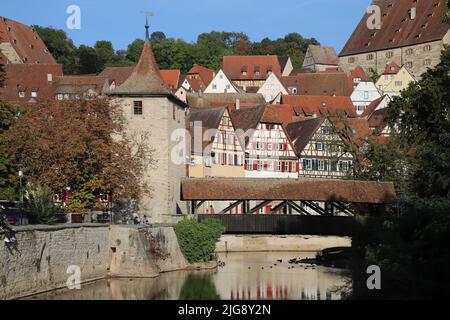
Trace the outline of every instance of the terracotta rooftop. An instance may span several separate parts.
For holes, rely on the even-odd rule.
[[[389,62],[391,63],[387,64],[384,72],[383,75],[388,75],[392,74],[394,75],[398,73],[400,69],[400,65],[399,67],[398,64],[394,62]]]
[[[205,87],[206,88],[211,83],[215,76],[215,71],[211,69],[202,66],[196,65],[194,65],[189,71],[186,75],[191,75],[198,74]]]
[[[0,17],[0,51],[4,57],[8,59],[9,63],[45,64],[56,64],[55,60],[49,52],[46,46],[34,28],[4,17]]]
[[[338,65],[339,61],[334,47],[317,45],[309,45],[308,48],[314,60],[315,64],[332,65]]]
[[[243,104],[263,105],[266,103],[264,97],[260,94],[254,94],[232,93],[205,93],[201,94],[193,93],[189,93],[187,96],[187,101],[189,106],[195,108],[208,108],[212,106],[223,106],[231,104],[235,104],[238,99],[242,105]]]
[[[349,86],[348,77],[346,73],[338,71],[328,72],[307,73],[299,74],[296,76],[282,77],[281,80],[283,84],[286,88],[291,87],[296,87],[298,95],[304,95],[321,96],[326,95],[330,96],[334,95],[339,96],[350,96],[353,91],[353,87]]]
[[[384,95],[379,98],[373,101],[368,105],[363,113],[362,113],[360,117],[362,118],[366,118],[370,117],[383,100],[388,96],[386,95]]]
[[[167,85],[165,84],[155,59],[150,41],[146,41],[144,45],[140,59],[129,78],[121,85],[115,88],[111,93],[113,95],[169,95],[171,92]]]
[[[367,74],[362,67],[358,65],[354,70],[350,71],[350,72],[348,76],[349,82],[349,86],[352,87],[356,87],[357,85],[357,83],[355,83],[355,79],[358,79],[362,81],[370,80],[370,79]]]
[[[244,131],[244,132],[250,129],[256,129],[258,125],[261,121],[266,109],[265,105],[253,108],[248,108],[237,110],[230,110],[230,114],[232,121],[234,124],[236,129],[240,129]]]
[[[63,76],[63,69],[62,65],[56,64],[8,64],[5,66],[6,78],[4,87],[0,89],[0,97],[9,102],[14,103],[27,103],[34,100],[31,96],[31,91],[36,91],[38,99],[54,99],[55,84],[54,82],[57,76]],[[25,96],[24,98],[19,97],[19,91],[24,90]]]
[[[385,108],[374,111],[368,119],[368,124],[370,128],[382,130],[386,127],[387,123],[388,108]]]
[[[377,5],[381,8],[382,20],[382,25],[380,30],[372,30],[368,28],[366,23],[371,14],[365,14],[341,52],[339,56],[345,56],[393,48],[413,45],[442,39],[449,29],[449,25],[444,23],[442,18],[447,9],[447,0],[374,0],[372,4]],[[412,8],[416,8],[416,17],[412,19],[410,13]]]
[[[297,116],[315,116],[319,117],[322,115],[335,115],[341,112],[345,113],[348,117],[356,117],[355,109],[350,97],[335,96],[337,97],[329,96],[284,96],[282,98],[282,104],[287,104],[293,107]]]
[[[55,95],[60,94],[70,94],[81,95],[88,92],[90,90],[100,95],[108,88],[108,79],[104,77],[95,75],[73,75],[69,76],[56,77],[55,82]]]
[[[265,80],[269,75],[272,71],[277,77],[281,78],[283,70],[278,56],[271,55],[262,56],[223,56],[223,70],[224,72],[230,80]],[[246,75],[242,74],[246,71]]]
[[[239,178],[225,178],[203,179],[183,178],[181,181],[181,188],[182,200],[186,201],[195,200],[213,200],[222,201],[245,200],[287,200],[296,201],[300,200],[309,201],[339,201],[353,203],[370,203],[375,204],[388,203],[392,203],[396,201],[397,197],[393,183],[389,182],[356,181],[348,180],[312,179],[293,179]]]
[[[290,124],[286,127],[286,131],[294,146],[297,155],[300,155],[318,129],[319,129],[325,120],[325,118],[315,118],[307,120],[294,122]]]

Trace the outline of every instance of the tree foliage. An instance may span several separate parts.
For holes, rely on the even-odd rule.
[[[223,55],[265,55],[270,54],[291,57],[294,67],[301,67],[307,48],[309,44],[319,44],[315,38],[307,39],[296,33],[291,33],[282,38],[271,40],[266,38],[259,42],[252,42],[246,34],[241,32],[219,32],[215,31],[200,34],[195,43],[189,43],[181,39],[168,38],[163,32],[158,31],[151,34],[151,40],[154,50],[156,59],[161,69],[180,69],[186,73],[195,63],[216,70],[221,69]],[[137,63],[145,41],[137,38],[128,46],[127,50],[115,50],[110,41],[97,41],[94,47],[83,45],[76,47],[64,31],[36,26],[37,31],[57,61],[64,65],[64,73],[69,74],[91,74],[101,72],[106,66],[131,66]]]
[[[0,87],[1,89],[4,85],[6,75],[5,72],[4,66],[1,62],[0,60]]]
[[[442,53],[441,62],[434,68],[427,71],[418,83],[413,84],[389,105],[389,124],[394,130],[390,143],[368,154],[372,172],[370,179],[394,181],[402,196],[402,201],[389,211],[385,217],[364,222],[353,239],[353,245],[356,253],[353,271],[354,289],[354,298],[411,299],[423,298],[428,299],[450,297],[450,277],[447,272],[450,268],[450,252],[447,245],[450,240],[450,121],[449,113],[450,101],[450,48],[446,47]],[[382,290],[377,292],[367,290],[365,268],[369,265],[379,265],[382,271]]]
[[[27,204],[26,207],[30,214],[29,213],[30,224],[55,224],[57,220],[56,217],[56,209],[53,203],[53,191],[48,186],[44,186],[28,184],[26,191],[26,200]]]
[[[77,201],[80,210],[93,207],[95,203],[95,196],[103,192],[107,192],[113,195],[115,201],[119,202],[137,198],[147,186],[141,185],[139,178],[144,170],[152,163],[152,151],[147,148],[143,137],[126,137],[123,128],[123,118],[118,106],[106,99],[98,99],[89,100],[40,102],[19,118],[2,136],[0,141],[3,145],[9,161],[20,166],[28,183],[51,187],[54,192],[60,192],[69,186],[74,194],[73,201]]]
[[[180,222],[175,226],[175,230],[181,250],[184,256],[188,261],[189,263],[204,262],[212,260],[216,245],[217,242],[225,229],[219,220],[215,219],[208,219],[200,223],[193,219],[187,219]]]

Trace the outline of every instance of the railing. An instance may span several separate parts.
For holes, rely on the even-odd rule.
[[[355,230],[356,222],[353,217],[323,216],[287,215],[255,215],[251,214],[231,215],[212,215],[198,214],[198,220],[201,221],[208,219],[219,219],[225,227],[227,234],[267,234],[290,235],[310,235],[333,236],[352,236]]]

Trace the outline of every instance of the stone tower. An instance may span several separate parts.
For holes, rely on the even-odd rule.
[[[171,157],[173,150],[181,143],[172,138],[173,132],[184,130],[185,124],[186,104],[176,98],[163,81],[153,53],[148,30],[148,20],[146,26],[146,38],[140,59],[130,77],[121,85],[108,94],[123,108],[123,112],[126,119],[126,132],[131,137],[138,137],[147,136],[145,142],[153,151],[154,164],[141,176],[150,187],[150,194],[143,195],[138,202],[140,216],[146,215],[152,223],[174,223],[180,218],[180,214],[187,212],[186,205],[180,201],[180,179],[186,176],[186,167],[184,163],[175,163]]]

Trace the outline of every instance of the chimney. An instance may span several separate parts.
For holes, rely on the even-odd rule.
[[[240,110],[241,105],[240,104],[240,99],[236,99],[236,110]]]
[[[49,83],[52,83],[53,82],[53,78],[52,74],[47,74],[47,79]]]
[[[416,7],[414,7],[409,10],[410,15],[410,19],[413,20],[416,18]]]

